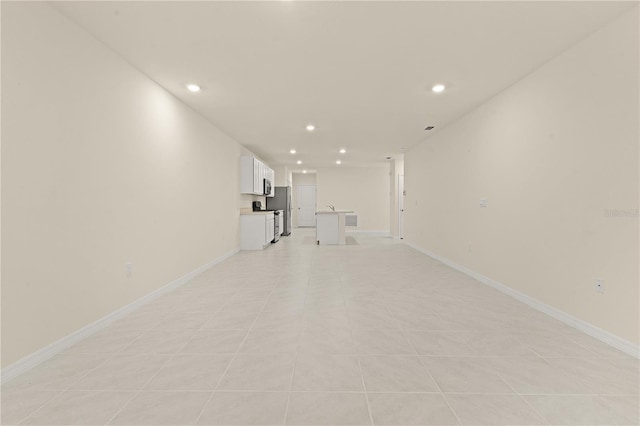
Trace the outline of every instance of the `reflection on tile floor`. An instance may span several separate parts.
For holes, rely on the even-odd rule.
[[[185,285],[153,301],[101,331],[10,382],[2,387],[2,425],[117,425],[260,425],[460,425],[638,425],[638,361],[391,239],[357,235],[357,245],[337,247],[305,244],[313,230],[297,230],[262,252],[242,252],[207,271]]]

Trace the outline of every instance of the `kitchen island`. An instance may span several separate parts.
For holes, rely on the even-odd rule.
[[[316,211],[316,238],[317,244],[328,245],[345,245],[345,215],[354,212],[351,210],[328,210],[324,211]]]

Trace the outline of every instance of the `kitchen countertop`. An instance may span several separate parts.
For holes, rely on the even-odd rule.
[[[275,212],[271,211],[263,211],[265,210],[259,211],[254,211],[250,208],[246,209],[240,209],[240,215],[263,215],[272,214]]]

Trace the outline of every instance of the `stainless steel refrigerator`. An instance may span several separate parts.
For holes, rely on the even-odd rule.
[[[271,210],[283,210],[284,216],[283,225],[284,229],[282,233],[283,236],[289,236],[291,233],[292,206],[291,195],[291,186],[275,186],[275,197],[266,197],[266,209]]]

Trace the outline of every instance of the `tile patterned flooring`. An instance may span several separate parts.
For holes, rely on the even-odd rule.
[[[638,361],[389,238],[357,236],[358,245],[335,247],[304,244],[312,230],[295,230],[294,235],[261,252],[241,252],[170,293],[164,295],[2,387],[2,425],[535,425],[638,425]]]

